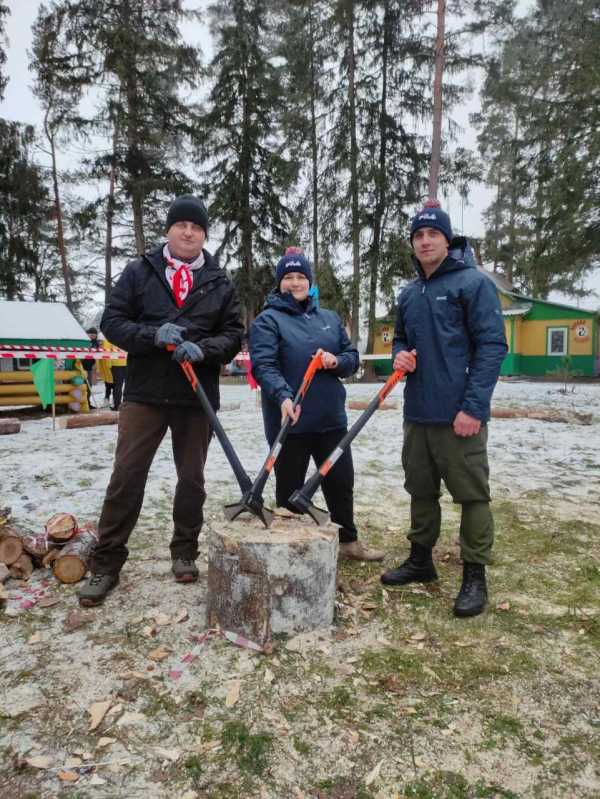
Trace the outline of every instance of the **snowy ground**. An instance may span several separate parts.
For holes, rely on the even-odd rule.
[[[497,527],[497,557],[491,572],[492,598],[489,612],[479,619],[457,623],[449,615],[460,572],[456,544],[457,513],[445,497],[439,586],[387,593],[378,586],[379,566],[344,565],[340,570],[340,601],[335,629],[289,647],[279,643],[271,657],[257,656],[221,640],[193,641],[204,629],[204,585],[177,586],[170,580],[167,548],[174,480],[170,443],[166,439],[156,456],[121,585],[101,610],[78,612],[73,590],[36,571],[30,585],[48,600],[25,612],[18,606],[28,589],[9,581],[9,611],[0,620],[0,795],[20,797],[211,797],[390,799],[397,797],[600,797],[600,621],[600,384],[578,385],[563,394],[558,383],[501,382],[494,397],[495,405],[548,407],[594,413],[592,426],[517,419],[492,421],[489,449]],[[52,432],[49,419],[25,421],[20,435],[0,437],[0,506],[11,505],[15,519],[37,529],[56,511],[73,512],[80,520],[97,518],[112,465],[117,427]],[[387,566],[403,557],[408,509],[400,463],[402,402],[397,388],[397,409],[377,413],[354,446],[357,522],[364,537],[388,550]],[[248,472],[255,473],[266,454],[260,410],[247,386],[222,386],[223,422]],[[212,443],[207,466],[207,529],[223,526],[221,506],[240,495],[218,443]],[[109,701],[112,711],[96,730],[90,732],[88,708],[95,701]],[[347,390],[351,399],[369,399],[378,387],[352,384]],[[191,650],[194,656],[176,682],[168,676]],[[161,646],[168,652],[162,661],[150,657]],[[227,699],[238,685],[241,697],[232,705]],[[190,618],[174,621],[182,607]]]

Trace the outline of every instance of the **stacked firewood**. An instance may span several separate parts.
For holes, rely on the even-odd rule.
[[[84,577],[88,568],[88,561],[97,539],[95,526],[90,523],[79,525],[73,514],[63,513],[56,513],[47,521],[43,532],[36,532],[17,523],[10,518],[10,508],[0,508],[0,576],[27,580],[35,568],[51,568],[56,578],[63,583],[76,583]]]

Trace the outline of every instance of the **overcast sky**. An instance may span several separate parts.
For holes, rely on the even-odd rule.
[[[31,27],[41,3],[37,0],[7,0],[10,11],[6,31],[9,41],[6,70],[9,80],[4,99],[0,104],[0,117],[36,125],[41,124],[41,113],[36,99],[31,92],[32,76],[28,69],[28,53],[31,43]],[[471,189],[468,203],[464,204],[459,196],[454,194],[443,199],[443,204],[450,214],[455,230],[480,238],[484,232],[482,213],[491,200],[491,192],[483,184],[474,184]],[[475,88],[469,100],[459,108],[453,109],[452,117],[462,130],[456,143],[463,147],[476,149],[476,132],[469,123],[469,114],[479,110],[478,87],[481,75],[475,72],[464,77]],[[182,32],[188,42],[200,45],[205,59],[210,57],[211,43],[207,29],[198,23],[189,23]],[[586,282],[586,289],[597,294],[579,302],[582,307],[598,308],[600,304],[600,270],[596,270],[595,274]],[[184,0],[184,7],[200,9],[206,8],[209,3],[196,0]],[[555,300],[576,304],[574,300],[555,295]],[[521,0],[524,7],[529,0]]]

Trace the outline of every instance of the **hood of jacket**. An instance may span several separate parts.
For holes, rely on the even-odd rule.
[[[431,277],[439,277],[439,276],[464,269],[472,269],[477,267],[470,245],[465,237],[460,236],[453,238],[449,246],[448,254],[442,262],[432,274]],[[423,280],[428,280],[418,259],[413,255],[412,262],[419,278]]]
[[[306,307],[295,299],[292,294],[288,292],[284,293],[275,290],[268,295],[265,302],[264,309],[272,309],[285,312],[294,315],[310,314],[317,310],[316,303],[314,297],[310,296],[307,299]]]

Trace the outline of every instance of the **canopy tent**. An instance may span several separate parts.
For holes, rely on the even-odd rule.
[[[111,359],[124,357],[124,353],[90,350],[90,339],[83,328],[63,303],[40,302],[0,301],[0,359],[35,359],[44,358],[77,359],[82,358]]]

